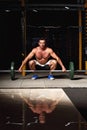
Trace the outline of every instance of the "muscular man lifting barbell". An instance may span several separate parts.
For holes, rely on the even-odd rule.
[[[22,69],[25,64],[29,61],[29,67],[31,70],[35,70],[38,69],[38,67],[44,69],[44,68],[47,69],[51,70],[55,70],[57,66],[57,62],[61,67],[63,72],[66,72],[66,69],[61,60],[51,48],[47,47],[46,40],[47,39],[42,38],[40,39],[39,39],[38,43],[38,47],[37,47],[33,49],[32,50],[27,56],[24,60],[19,68],[19,72],[22,72]],[[50,73],[48,76],[48,78],[52,80],[53,79],[54,79],[53,75]],[[34,75],[33,74],[32,79],[37,79],[38,77],[38,75]],[[32,60],[31,59],[35,56],[36,59]],[[52,58],[50,61],[49,58],[52,57]]]

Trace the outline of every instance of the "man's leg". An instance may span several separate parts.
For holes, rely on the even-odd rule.
[[[36,70],[36,64],[35,60],[31,60],[30,62],[29,60],[29,68],[32,70]],[[37,79],[38,77],[37,73],[36,75],[35,73],[32,77],[33,80]]]
[[[30,62],[29,60],[29,68],[32,70],[36,70],[36,64],[35,60],[31,60]]]
[[[57,61],[55,60],[50,60],[49,64],[50,70],[55,70],[57,66]],[[51,72],[50,73],[48,76],[48,79],[53,80],[54,78]]]
[[[50,68],[50,70],[55,70],[57,66],[57,61],[55,60],[50,60],[49,64]]]

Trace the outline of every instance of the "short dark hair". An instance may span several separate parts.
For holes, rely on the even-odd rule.
[[[42,37],[38,40],[45,40],[46,42],[46,38]]]

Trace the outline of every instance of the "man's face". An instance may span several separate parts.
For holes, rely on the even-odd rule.
[[[45,122],[45,114],[42,112],[39,116],[39,122],[42,124],[46,123]]]
[[[39,45],[41,49],[44,49],[46,45],[46,41],[44,40],[39,40]]]

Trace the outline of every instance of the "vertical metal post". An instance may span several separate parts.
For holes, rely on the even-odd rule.
[[[87,71],[87,61],[85,61],[85,70]],[[85,72],[86,75],[87,73],[87,72]]]
[[[85,0],[85,70],[87,70],[87,0]],[[84,73],[87,74],[87,72]]]
[[[82,68],[82,13],[80,9],[79,11],[79,70],[83,69]]]
[[[22,32],[23,36],[22,34],[23,40],[23,53],[22,54],[25,59],[27,51],[26,47],[26,43],[27,45],[26,40],[26,9],[25,0],[21,0],[22,14],[22,22],[21,20],[22,24]],[[26,72],[24,71],[22,71],[22,76],[25,76],[26,74]],[[26,69],[26,64],[23,68],[23,70]]]

